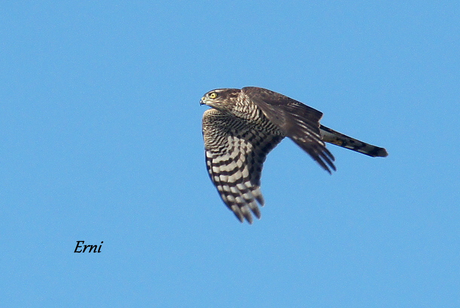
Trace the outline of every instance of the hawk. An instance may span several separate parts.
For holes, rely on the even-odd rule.
[[[335,131],[320,124],[322,113],[300,102],[283,95],[267,89],[255,87],[245,87],[241,89],[226,88],[209,91],[202,98],[199,104],[213,107],[204,112],[202,124],[207,170],[223,201],[241,222],[245,220],[252,224],[253,219],[252,214],[259,219],[261,215],[258,205],[264,206],[264,200],[260,188],[260,182],[262,167],[268,153],[285,137],[289,137],[306,152],[324,169],[328,172],[335,171],[334,157],[326,147],[325,142],[333,144],[374,157],[384,157],[388,155],[385,149],[365,143]]]

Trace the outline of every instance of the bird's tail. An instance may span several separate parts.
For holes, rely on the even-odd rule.
[[[386,149],[365,143],[356,139],[350,137],[333,130],[322,125],[321,124],[320,129],[321,136],[323,141],[337,145],[342,147],[368,155],[374,157],[384,157],[388,156]]]

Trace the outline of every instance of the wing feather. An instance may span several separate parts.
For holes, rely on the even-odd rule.
[[[260,180],[263,164],[268,153],[282,140],[283,136],[274,136],[261,132],[243,121],[215,109],[208,109],[203,116],[203,135],[205,143],[206,164],[211,180],[215,185],[222,200],[241,222],[245,219],[252,224],[252,217],[251,212],[259,219],[261,215],[257,204],[263,206],[264,202],[260,187]]]
[[[305,151],[327,171],[331,174],[331,169],[336,170],[334,163],[334,158],[330,151],[326,148],[325,143],[322,141],[319,128],[320,126],[319,120],[323,117],[321,112],[291,98],[270,90],[256,87],[246,87],[241,90],[247,97],[262,110],[263,114],[287,136]]]

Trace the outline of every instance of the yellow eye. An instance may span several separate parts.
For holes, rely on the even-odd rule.
[[[216,96],[218,96],[216,92],[212,92],[209,94],[209,98],[214,99],[218,97]]]

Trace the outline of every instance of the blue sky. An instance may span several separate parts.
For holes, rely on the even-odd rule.
[[[458,1],[199,1],[195,2],[175,1],[11,1],[0,4],[0,245],[0,296],[5,307],[126,307],[130,306],[151,307],[460,307],[460,165],[459,161],[460,69],[460,5]],[[240,224],[222,202],[206,174],[200,121],[206,107],[198,105],[202,94],[213,88],[251,86],[266,87],[301,101],[325,113],[321,123],[346,134],[386,148],[390,156],[376,159],[329,145],[336,159],[337,172],[330,176],[290,140],[284,140],[266,159],[261,185],[266,202],[261,219],[252,225]],[[78,240],[102,246],[99,254],[78,254],[73,252]]]

